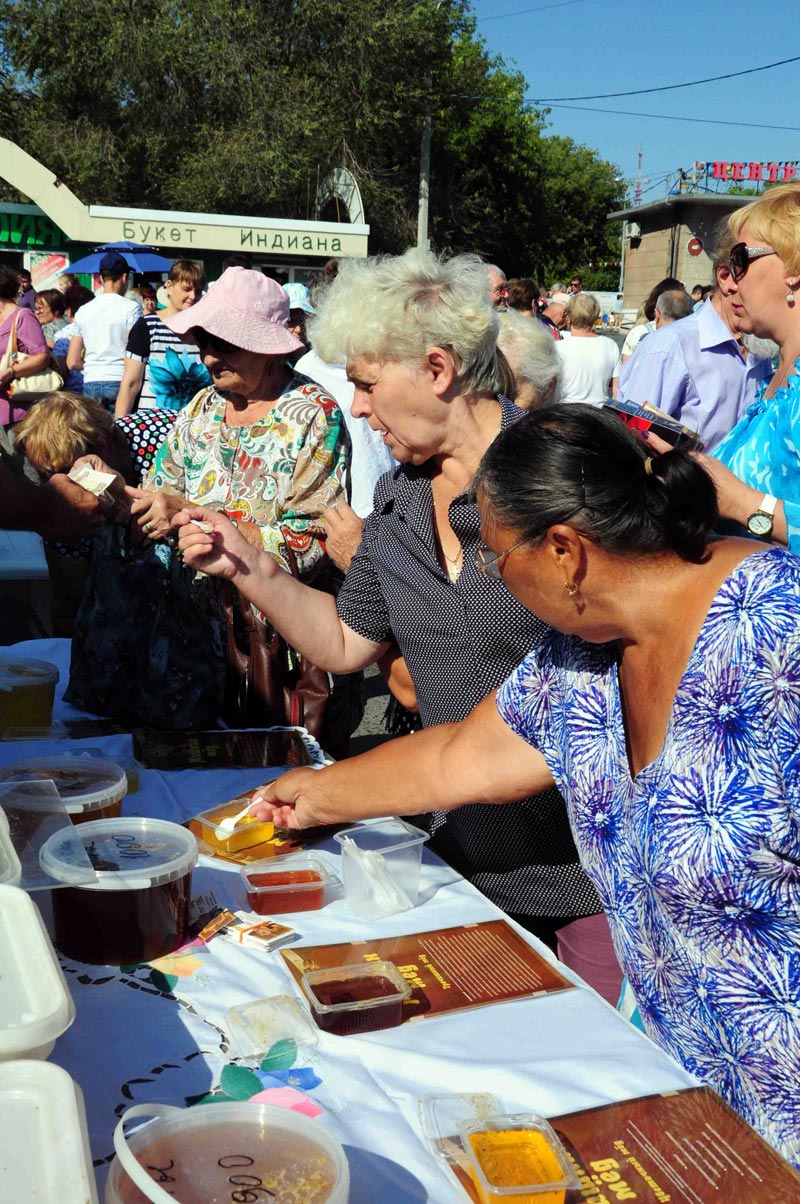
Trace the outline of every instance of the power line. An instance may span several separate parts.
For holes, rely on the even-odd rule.
[[[800,55],[765,65],[725,74],[682,83],[635,90],[604,94],[598,94],[579,96],[564,96],[552,98],[534,98],[536,103],[552,103],[566,101],[579,101],[600,99],[617,98],[662,92],[686,88],[739,77],[769,70],[792,63],[800,62]]]
[[[559,3],[554,3],[503,14],[497,14],[477,19],[476,23],[481,23],[489,21],[514,17],[547,10],[561,8],[576,4],[589,2],[587,0],[563,0]]]
[[[581,111],[601,114],[629,116],[654,119],[757,129],[762,130],[766,129],[793,132],[800,132],[800,127],[785,126],[771,124],[728,121],[716,119],[706,119],[690,116],[666,115],[624,110],[613,110],[588,106],[551,103],[547,107],[569,111]],[[442,99],[459,99],[483,102],[508,103],[525,107],[533,106],[541,102],[529,98],[509,97],[498,97],[470,94],[438,94],[434,94]]]
[[[763,123],[750,123],[669,115],[664,115],[621,110],[611,110],[586,106],[553,104],[551,107],[569,111],[582,111],[601,114],[634,116],[634,117],[717,125],[741,128],[749,128],[762,130],[766,129],[793,132],[800,132],[800,127],[793,127],[770,124],[767,128]]]

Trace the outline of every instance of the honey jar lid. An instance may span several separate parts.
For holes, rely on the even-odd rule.
[[[57,666],[53,663],[31,658],[22,657],[0,656],[0,689],[7,690],[17,689],[25,686],[45,684],[51,682],[56,683],[59,679],[59,671]]]
[[[176,880],[191,872],[197,860],[198,852],[195,837],[182,826],[169,821],[140,817],[102,819],[83,823],[71,831],[78,839],[94,870],[94,880],[81,884],[84,889],[116,891],[147,888]],[[65,839],[64,833],[57,832],[43,846],[40,853],[41,866],[56,880],[69,881],[74,870],[74,853],[71,840]]]
[[[0,769],[0,781],[18,782],[39,780],[52,781],[65,805],[68,815],[102,809],[120,801],[127,794],[127,778],[124,768],[111,760],[96,757],[65,754],[60,756],[21,760]]]

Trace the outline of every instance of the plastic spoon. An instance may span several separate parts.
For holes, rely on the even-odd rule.
[[[387,915],[413,908],[414,903],[392,876],[385,859],[379,851],[362,849],[351,837],[346,836],[342,845],[343,855],[349,855],[357,864],[372,890],[374,902]]]
[[[216,826],[217,834],[221,834],[226,837],[230,836],[239,822],[249,815],[252,800],[249,800],[245,807],[238,813],[234,816],[224,817]]]

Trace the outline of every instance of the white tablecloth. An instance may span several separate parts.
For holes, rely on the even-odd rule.
[[[465,1198],[425,1147],[417,1112],[419,1096],[431,1091],[495,1092],[510,1111],[533,1111],[547,1116],[648,1093],[692,1085],[692,1078],[620,1017],[594,992],[583,986],[576,990],[425,1020],[383,1032],[343,1038],[322,1034],[318,1049],[309,1063],[319,1081],[308,1093],[326,1112],[319,1120],[345,1144],[352,1173],[351,1204],[422,1204],[457,1204]],[[183,1105],[187,1098],[214,1090],[224,1067],[239,1059],[229,1043],[223,1014],[231,1005],[274,994],[301,996],[277,951],[266,955],[216,939],[198,953],[190,973],[174,979],[171,995],[157,989],[146,966],[127,971],[63,962],[78,1011],[74,1025],[58,1042],[51,1058],[69,1071],[84,1090],[92,1148],[102,1192],[116,1117],[131,1103],[157,1101]],[[498,917],[498,909],[428,851],[423,859],[421,901],[413,911],[371,924],[349,915],[338,890],[323,910],[286,917],[307,944],[427,930]],[[266,778],[265,770],[143,772],[140,791],[125,800],[124,813],[154,815],[179,821]],[[202,857],[194,876],[193,895],[212,888],[222,904],[247,905],[236,868]],[[64,641],[35,641],[15,646],[18,652],[64,663]],[[42,745],[0,745],[1,762],[44,751]],[[127,736],[90,741],[109,755],[122,754]],[[321,855],[336,872],[339,858],[332,843],[320,846]],[[527,940],[553,961],[549,951],[525,933]]]

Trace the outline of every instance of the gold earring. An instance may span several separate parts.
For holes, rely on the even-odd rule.
[[[577,583],[573,582],[565,582],[564,587],[569,597],[573,598],[577,595],[579,587]]]

